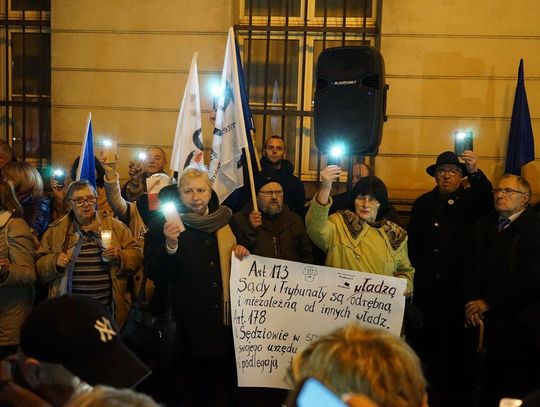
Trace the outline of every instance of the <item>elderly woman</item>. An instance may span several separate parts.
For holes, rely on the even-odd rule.
[[[15,351],[19,342],[19,329],[32,308],[33,298],[33,285],[36,279],[34,259],[34,249],[33,236],[28,225],[22,218],[22,210],[11,185],[4,180],[0,180],[0,360],[7,356]]]
[[[369,329],[352,323],[317,339],[294,357],[291,368],[293,384],[297,387],[305,378],[314,377],[339,396],[354,393],[367,396],[379,406],[406,407],[427,407],[426,383],[419,359],[412,349],[401,339],[381,329]]]
[[[100,301],[114,315],[119,326],[124,322],[130,304],[127,294],[127,276],[137,271],[142,262],[142,252],[126,225],[111,216],[102,217],[96,212],[97,192],[87,180],[71,182],[66,192],[66,202],[69,209],[68,214],[51,223],[43,236],[38,253],[37,268],[39,278],[45,284],[49,285],[49,298],[65,294],[84,295]]]
[[[414,270],[409,260],[407,252],[407,232],[395,223],[388,219],[393,210],[389,202],[386,186],[379,178],[372,176],[361,178],[352,190],[348,210],[340,211],[328,216],[332,201],[329,195],[332,187],[332,182],[339,177],[342,169],[332,164],[321,171],[322,185],[320,190],[313,199],[306,217],[307,233],[316,245],[327,253],[326,265],[333,267],[398,277],[407,279],[407,295],[412,294]]]
[[[41,237],[49,224],[51,216],[50,201],[48,197],[44,194],[42,177],[34,166],[25,162],[10,162],[1,169],[2,177],[12,183],[16,193],[17,197],[23,208],[23,218],[31,228],[38,241]]]
[[[234,405],[231,398],[235,383],[234,358],[230,320],[229,287],[231,250],[245,255],[248,250],[238,245],[229,225],[232,215],[230,209],[219,204],[205,169],[199,166],[190,166],[181,174],[178,185],[178,210],[181,214],[181,222],[168,222],[163,218],[152,221],[145,240],[145,269],[156,285],[155,299],[166,297],[167,287],[172,287],[174,312],[177,320],[178,336],[180,340],[178,368],[176,374],[179,386],[173,404],[190,405]],[[160,199],[165,195],[163,190]]]

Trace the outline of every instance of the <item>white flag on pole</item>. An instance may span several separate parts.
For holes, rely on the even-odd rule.
[[[199,92],[197,62],[198,52],[194,52],[192,60],[190,70],[177,122],[170,166],[171,170],[180,172],[192,162],[203,164],[203,152],[200,97]]]
[[[236,189],[244,186],[242,163],[242,149],[247,146],[245,123],[244,121],[238,75],[238,68],[236,56],[234,32],[232,26],[229,30],[221,82],[221,94],[218,99],[210,163],[210,176],[214,190],[217,194],[221,203]]]

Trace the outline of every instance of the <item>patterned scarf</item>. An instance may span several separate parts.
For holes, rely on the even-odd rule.
[[[373,224],[369,224],[369,226],[380,230],[387,236],[391,246],[395,250],[397,250],[406,238],[407,234],[405,230],[398,225],[386,219],[381,219]],[[363,223],[361,223],[359,218],[354,212],[347,210],[337,212],[341,215],[347,228],[353,239],[356,239],[362,231]]]

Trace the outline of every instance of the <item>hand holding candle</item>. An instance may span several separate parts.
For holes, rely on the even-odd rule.
[[[110,230],[102,230],[101,233],[101,240],[103,251],[103,255],[102,257],[103,261],[109,262],[111,258],[111,257],[106,255],[110,248],[111,250],[112,242],[112,231]]]

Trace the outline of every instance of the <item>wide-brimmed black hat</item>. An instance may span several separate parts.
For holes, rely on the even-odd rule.
[[[434,177],[435,175],[436,168],[441,165],[454,165],[460,168],[464,177],[467,173],[467,169],[465,164],[459,161],[458,157],[453,151],[447,151],[440,154],[437,158],[436,163],[431,165],[426,168],[426,172],[431,176]]]

